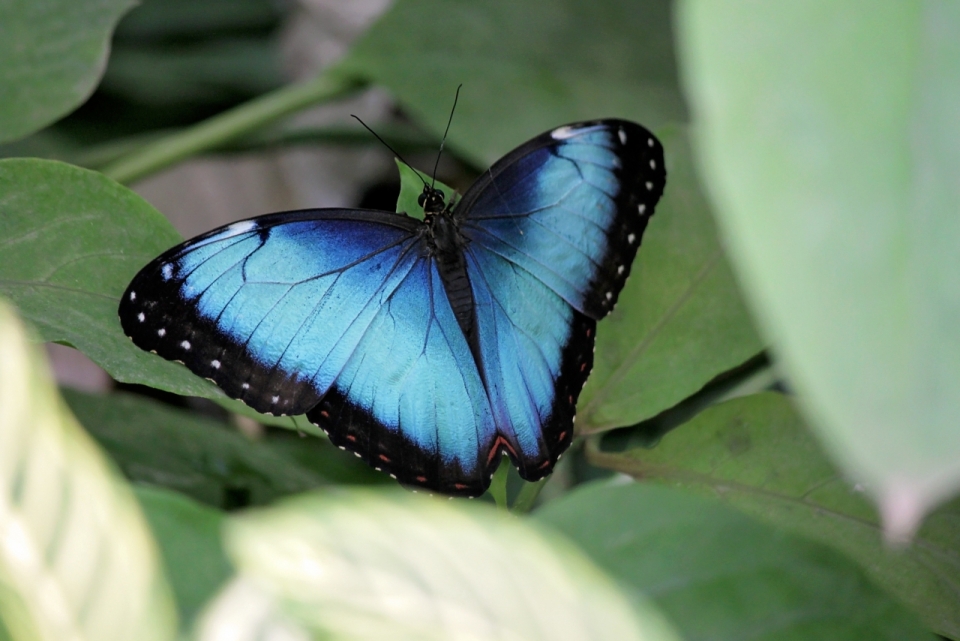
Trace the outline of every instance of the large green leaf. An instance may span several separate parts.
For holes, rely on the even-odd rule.
[[[230,507],[236,502],[257,505],[266,503],[280,496],[300,492],[330,483],[355,483],[388,482],[389,476],[377,473],[364,463],[332,446],[327,439],[298,438],[294,435],[269,436],[253,441],[223,423],[130,394],[92,395],[64,389],[64,396],[81,423],[111,456],[128,478],[134,481],[176,490],[214,507]]]
[[[854,559],[877,581],[923,616],[928,626],[953,638],[960,638],[960,500],[933,513],[910,545],[895,551],[884,543],[877,513],[861,488],[844,480],[822,453],[787,397],[769,393],[740,398],[711,408],[668,435],[653,449],[636,448],[620,453],[590,451],[588,458],[592,463],[643,478],[681,486],[721,499],[766,521],[828,544]]]
[[[30,159],[7,159],[0,163],[0,292],[13,300],[45,341],[65,342],[79,349],[120,382],[146,383],[178,394],[213,397],[221,395],[213,385],[191,374],[184,368],[138,349],[123,333],[116,314],[120,296],[136,272],[153,257],[181,240],[167,220],[138,195],[97,173],[54,161]]]
[[[532,136],[566,122],[612,116],[632,118],[652,127],[686,115],[678,87],[672,40],[670,4],[667,0],[616,0],[600,3],[583,0],[486,0],[399,0],[360,40],[342,64],[351,71],[390,89],[404,107],[415,113],[423,124],[439,135],[443,131],[458,84],[464,84],[449,137],[451,145],[483,166]]]
[[[737,270],[803,410],[830,452],[878,501],[893,537],[907,535],[930,506],[954,494],[960,486],[960,259],[960,127],[960,4],[943,1],[840,3],[824,0],[800,3],[717,2],[685,0],[679,18],[686,87],[696,111],[700,162]]]
[[[182,629],[189,630],[196,615],[222,584],[228,580],[233,572],[222,547],[221,529],[224,518],[223,513],[200,505],[177,493],[158,489],[139,487],[135,492],[160,549],[167,574],[174,592],[181,617]]]
[[[0,302],[0,431],[0,616],[14,641],[30,639],[92,641],[169,640],[175,637],[176,615],[154,543],[131,492],[64,406],[35,347],[28,343],[25,329],[6,302]]]
[[[695,176],[686,133],[682,128],[669,128],[660,133],[667,165],[667,187],[644,236],[633,271],[612,315],[599,325],[594,369],[578,404],[577,431],[590,432],[636,423],[672,406],[692,394],[719,373],[735,367],[762,349],[718,240],[709,208]]]
[[[819,640],[844,641],[879,640],[900,641],[933,639],[905,609],[874,586],[854,563],[823,545],[786,534],[754,520],[714,500],[708,500],[680,490],[645,484],[601,484],[587,485],[544,506],[536,514],[537,519],[552,525],[580,545],[594,561],[630,588],[637,597],[648,596],[656,602],[687,641],[782,641]]]
[[[637,598],[633,610],[611,582],[573,547],[537,527],[484,506],[397,493],[376,494],[370,491],[307,496],[232,519],[227,528],[227,551],[242,575],[204,619],[202,639],[217,639],[240,618],[249,619],[251,611],[270,609],[251,601],[252,584],[261,588],[259,603],[275,599],[289,618],[321,638],[354,639],[513,639],[561,641],[569,639],[677,640],[652,606]]]
[[[44,127],[78,106],[93,90],[104,70],[107,58],[110,34],[119,19],[135,2],[131,0],[6,0],[0,7],[0,84],[3,88],[3,98],[0,102],[0,142],[19,138]]]

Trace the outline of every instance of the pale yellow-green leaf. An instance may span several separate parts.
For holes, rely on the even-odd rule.
[[[469,505],[399,493],[355,491],[329,495],[308,495],[233,519],[226,531],[227,548],[241,576],[210,609],[202,624],[203,640],[265,638],[228,635],[238,617],[250,617],[252,611],[272,612],[268,597],[272,594],[281,612],[317,638],[417,640],[531,640],[556,641],[601,639],[666,641],[678,639],[655,609],[642,601],[633,607],[613,583],[574,547],[542,528],[482,505]],[[273,613],[265,618],[282,627]]]
[[[59,397],[37,350],[29,342],[24,327],[8,304],[0,300],[0,525],[0,618],[7,624],[14,641],[33,639],[55,641],[161,641],[175,638],[176,620],[170,593],[160,566],[155,545],[130,490],[71,415]]]

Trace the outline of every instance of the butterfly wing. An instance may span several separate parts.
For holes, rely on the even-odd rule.
[[[119,314],[124,331],[142,348],[184,364],[259,411],[277,414],[303,414],[325,429],[333,442],[404,481],[455,494],[480,494],[486,487],[479,453],[488,451],[496,430],[476,366],[419,234],[423,224],[405,216],[383,212],[348,210],[315,210],[271,215],[230,225],[186,242],[153,260],[135,277],[122,298]]]
[[[616,119],[566,125],[533,139],[494,164],[463,197],[455,212],[469,241],[467,248],[468,271],[476,306],[480,366],[504,446],[528,481],[547,475],[571,438],[576,401],[592,366],[596,322],[612,309],[631,269],[644,230],[665,185],[664,153],[658,140],[640,125]]]
[[[139,347],[182,362],[198,375],[211,379],[231,397],[241,399],[256,410],[274,414],[301,414],[316,404],[343,367],[377,312],[378,301],[392,293],[413,265],[416,221],[383,212],[354,212],[343,210],[315,210],[271,215],[230,225],[186,242],[166,252],[142,269],[124,293],[119,312],[123,329]]]
[[[325,429],[334,443],[355,452],[373,466],[389,473],[402,482],[427,487],[450,495],[478,496],[488,488],[492,461],[486,457],[493,448],[496,433],[492,412],[469,346],[455,316],[433,259],[419,259],[396,290],[384,301],[364,337],[334,385],[316,408],[307,413],[308,418]]]

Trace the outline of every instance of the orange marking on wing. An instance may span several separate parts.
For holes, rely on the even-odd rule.
[[[346,439],[350,441],[351,442],[356,442],[357,438],[353,435],[349,434],[347,436],[346,434]]]
[[[391,459],[386,456],[383,454],[379,454],[378,457],[381,460],[387,463],[391,463]]]
[[[322,410],[320,413],[322,417],[327,418],[331,417],[330,416],[329,414],[326,410]]]
[[[416,479],[417,482],[421,483],[425,483],[427,480],[428,479],[424,476],[417,476]]]
[[[508,441],[505,440],[501,435],[497,435],[496,439],[492,445],[488,455],[487,465],[491,464],[499,452],[501,447],[514,457],[517,457],[516,453]]]

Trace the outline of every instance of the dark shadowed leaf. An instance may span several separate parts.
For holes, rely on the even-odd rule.
[[[787,397],[772,392],[737,399],[709,409],[665,437],[652,449],[634,448],[621,453],[590,452],[591,462],[642,478],[680,486],[721,499],[763,520],[828,544],[859,562],[872,578],[921,614],[929,627],[953,638],[960,638],[960,501],[952,502],[930,515],[912,543],[898,550],[885,545],[876,510],[862,489],[848,482],[831,465]]]
[[[189,630],[195,616],[202,606],[232,574],[232,569],[223,551],[221,540],[221,527],[224,517],[222,512],[201,505],[178,493],[154,488],[137,487],[136,494],[154,536],[158,543],[167,575],[173,589],[181,617],[181,629]]]
[[[176,490],[214,507],[230,507],[238,501],[242,504],[264,504],[280,496],[300,492],[333,482],[344,483],[388,482],[389,478],[334,447],[325,438],[299,437],[292,434],[266,435],[258,441],[250,440],[226,424],[134,395],[117,393],[102,397],[64,389],[66,399],[81,422],[111,456],[127,477],[134,481]]]
[[[859,567],[827,546],[790,535],[754,520],[725,505],[675,489],[632,483],[616,485],[606,482],[585,486],[546,505],[536,513],[537,519],[554,526],[578,544],[597,563],[640,596],[652,598],[688,641],[795,641],[811,639],[838,641],[884,640],[893,641],[934,641],[913,616],[873,585]]]

